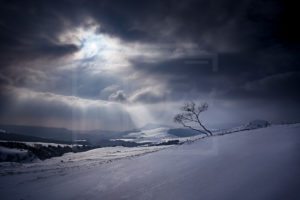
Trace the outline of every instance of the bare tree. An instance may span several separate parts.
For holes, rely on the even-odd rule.
[[[191,103],[186,103],[181,109],[183,112],[179,114],[177,114],[174,118],[174,122],[177,123],[181,124],[183,126],[202,133],[206,134],[207,136],[212,135],[212,132],[205,127],[202,123],[199,118],[200,113],[201,113],[207,110],[208,108],[208,104],[206,103],[204,103],[198,106],[193,102],[189,102]],[[197,129],[192,127],[190,124],[193,124],[191,123],[197,124],[203,129],[201,130]]]

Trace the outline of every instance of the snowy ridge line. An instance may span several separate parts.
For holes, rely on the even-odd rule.
[[[262,120],[255,120],[251,122],[245,125],[244,125],[234,128],[227,130],[215,131],[212,136],[207,136],[203,134],[197,135],[198,136],[193,136],[186,140],[184,140],[186,138],[179,138],[184,141],[183,142],[183,143],[188,142],[186,143],[191,143],[198,140],[203,139],[208,137],[221,136],[229,134],[236,133],[240,132],[253,130],[262,128],[266,128],[272,126],[269,122]],[[298,123],[294,123],[292,124],[296,124]]]

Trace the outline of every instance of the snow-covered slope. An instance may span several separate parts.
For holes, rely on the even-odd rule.
[[[117,147],[111,147],[99,148],[83,152],[75,153],[67,153],[60,157],[55,157],[48,159],[44,161],[36,160],[31,163],[16,163],[4,162],[0,163],[0,168],[1,170],[0,175],[5,176],[5,175],[20,174],[24,174],[44,172],[50,172],[46,175],[51,177],[52,173],[56,174],[58,172],[64,172],[70,169],[77,168],[89,168],[93,166],[118,160],[124,158],[128,158],[143,155],[147,153],[151,153],[168,147],[170,146],[162,146],[140,147],[123,147],[119,146]],[[9,151],[16,152],[21,151],[16,149],[11,149],[5,148]],[[1,148],[5,147],[0,147]]]
[[[106,199],[174,199],[236,200],[265,200],[282,199],[287,200],[300,199],[300,193],[299,189],[300,181],[300,125],[282,125],[218,136],[201,139],[193,143],[170,147],[159,151],[141,156],[107,162],[97,162],[94,157],[91,162],[83,157],[85,165],[75,165],[82,162],[74,160],[74,167],[64,170],[58,167],[48,171],[39,170],[10,175],[2,175],[0,179],[0,190],[1,198],[6,199]],[[23,168],[28,165],[22,165],[18,168]]]

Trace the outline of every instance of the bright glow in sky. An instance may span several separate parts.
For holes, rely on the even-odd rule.
[[[95,34],[95,30],[91,29],[92,30],[85,30],[87,31],[80,30],[78,35],[76,36],[79,38],[80,44],[82,47],[80,53],[83,59],[84,58],[88,58],[96,56],[107,57],[107,56],[111,56],[116,53],[122,50],[117,40],[109,37],[103,34]]]
[[[100,50],[101,46],[99,45],[102,45],[100,40],[99,36],[95,36],[88,38],[83,42],[83,46],[81,50],[82,50],[83,54],[83,56],[87,58],[92,57],[96,55],[97,55]]]
[[[60,40],[64,43],[70,43],[75,44],[80,47],[80,51],[73,55],[74,60],[80,61],[93,60],[93,68],[94,72],[105,71],[114,71],[129,65],[128,60],[128,56],[129,52],[133,52],[133,50],[128,48],[128,46],[124,45],[118,38],[114,38],[109,36],[105,34],[101,34],[97,33],[97,26],[93,26],[87,29],[81,27],[71,31],[62,34]]]

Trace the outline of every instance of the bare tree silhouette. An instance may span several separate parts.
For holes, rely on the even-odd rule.
[[[212,135],[212,132],[205,127],[202,123],[199,118],[200,113],[201,113],[207,110],[208,108],[208,104],[206,103],[204,103],[198,106],[193,102],[189,102],[191,103],[185,103],[183,107],[181,109],[183,112],[179,114],[177,114],[174,118],[174,122],[182,125],[183,126],[202,133],[203,134],[208,135],[206,136]],[[201,130],[194,128],[190,125],[192,123],[197,124],[204,130]]]

